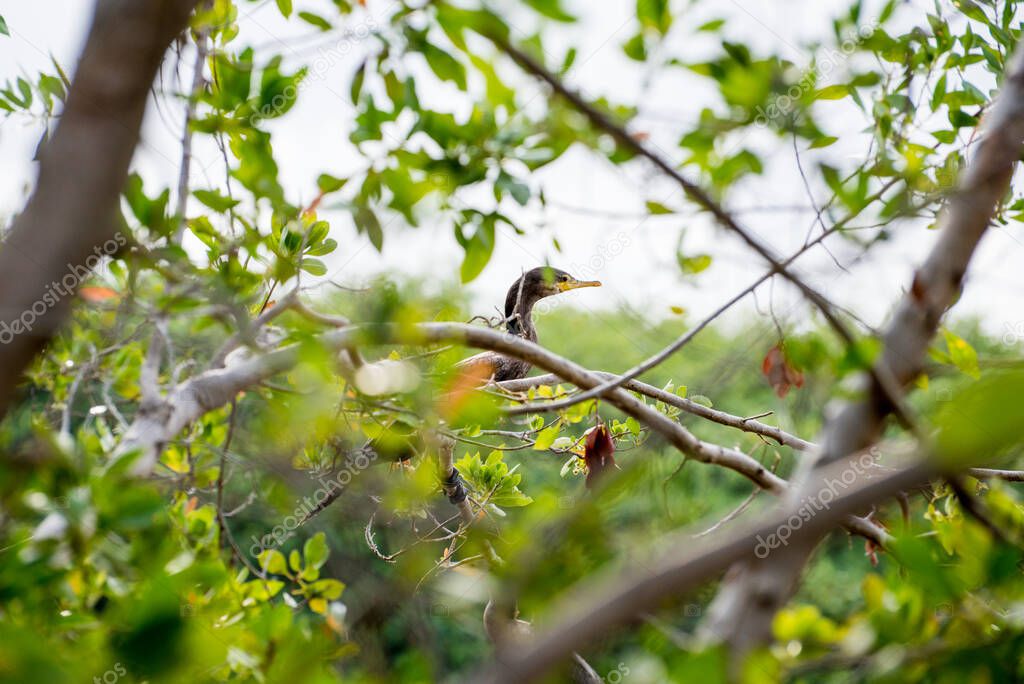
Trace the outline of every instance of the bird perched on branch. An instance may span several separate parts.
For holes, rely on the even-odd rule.
[[[532,319],[533,306],[541,299],[571,290],[586,287],[597,287],[602,284],[598,281],[581,281],[564,271],[550,267],[538,267],[526,272],[511,285],[505,298],[505,326],[509,333],[536,342],[538,338]],[[530,363],[494,352],[487,351],[464,360],[457,365],[467,375],[482,381],[490,379],[497,382],[525,377],[532,367]]]

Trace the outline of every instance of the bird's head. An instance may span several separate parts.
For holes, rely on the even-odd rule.
[[[535,301],[539,299],[575,289],[586,287],[601,287],[600,281],[588,281],[580,280],[565,271],[551,267],[545,266],[532,269],[523,275],[523,301]],[[513,285],[510,291],[513,297],[518,297],[519,281],[517,280]]]
[[[514,319],[517,303],[521,303],[521,311],[527,318],[534,304],[540,299],[567,291],[584,287],[596,287],[602,284],[598,281],[581,281],[565,271],[547,266],[532,269],[513,282],[506,296],[505,311],[509,331],[515,334],[521,334],[522,321]]]

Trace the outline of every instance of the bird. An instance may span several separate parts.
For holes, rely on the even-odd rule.
[[[511,334],[535,342],[539,340],[532,319],[533,306],[541,299],[579,288],[601,286],[601,282],[580,280],[565,271],[544,265],[527,271],[513,282],[506,295],[504,312],[506,329]],[[486,351],[463,360],[456,365],[464,377],[470,376],[481,381],[502,381],[524,378],[532,367],[531,363],[490,351]]]

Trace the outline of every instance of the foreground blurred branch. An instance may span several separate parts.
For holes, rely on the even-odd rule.
[[[903,388],[919,375],[929,346],[944,312],[958,299],[968,264],[1007,190],[1024,140],[1024,51],[1018,50],[1010,62],[1001,93],[985,121],[985,131],[975,158],[962,177],[957,191],[951,198],[939,221],[940,235],[929,256],[916,273],[884,335],[882,356],[875,365]],[[733,575],[732,581],[726,583],[714,601],[706,625],[708,634],[724,637],[738,654],[771,640],[773,617],[794,592],[803,568],[821,538],[821,534],[806,534],[766,562],[756,562]],[[817,461],[822,466],[843,459],[876,443],[894,406],[887,396],[870,387],[861,400],[847,404],[826,424]],[[816,486],[818,477],[808,476],[794,487],[793,497],[798,498]]]
[[[496,684],[514,684],[538,679],[574,650],[585,650],[613,628],[663,605],[668,597],[679,597],[696,588],[738,560],[754,559],[760,540],[786,527],[791,517],[798,514],[803,503],[793,502],[778,510],[706,538],[702,544],[694,544],[691,530],[684,530],[659,541],[657,548],[670,550],[660,558],[633,565],[630,570],[589,582],[572,590],[552,607],[550,614],[558,617],[556,624],[541,632],[526,646],[493,665],[474,681]],[[909,467],[890,472],[882,477],[858,479],[823,511],[805,521],[800,534],[825,534],[839,522],[874,502],[886,499],[903,490],[928,481],[935,473],[927,462],[919,462]],[[822,481],[841,477],[845,464],[837,463],[821,472]]]
[[[59,327],[69,311],[71,292],[77,289],[90,262],[127,244],[127,235],[111,243],[118,227],[119,198],[138,139],[148,93],[164,54],[173,38],[184,29],[189,15],[198,0],[99,0],[82,56],[68,92],[67,103],[52,137],[41,150],[38,182],[26,207],[14,222],[0,252],[0,331],[11,338],[0,346],[0,417],[5,413],[26,367]],[[74,282],[65,296],[54,297],[53,283],[65,283],[70,273]]]

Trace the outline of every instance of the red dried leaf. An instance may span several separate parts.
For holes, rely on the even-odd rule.
[[[601,423],[588,433],[585,441],[584,460],[587,467],[586,485],[588,489],[592,488],[597,479],[607,470],[616,466],[613,456],[615,449],[614,442],[606,425]]]
[[[97,303],[117,298],[119,296],[118,292],[108,287],[98,286],[84,286],[79,289],[80,296],[85,300],[91,303]]]
[[[804,375],[789,363],[781,346],[777,344],[767,352],[762,363],[762,372],[774,390],[778,397],[783,398],[787,395],[791,387],[802,388],[804,381]]]
[[[877,567],[878,563],[878,559],[877,552],[879,547],[875,545],[873,541],[869,540],[866,540],[865,545],[865,554],[869,559],[873,567]]]

